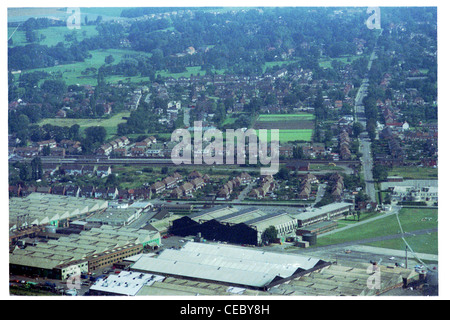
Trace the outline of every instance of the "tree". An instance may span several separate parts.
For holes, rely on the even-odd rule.
[[[374,180],[378,181],[382,181],[387,179],[388,173],[388,168],[382,165],[376,164],[373,168],[373,176]]]
[[[353,127],[353,136],[356,138],[358,138],[360,134],[364,131],[364,129],[363,125],[359,122],[354,122]]]
[[[42,178],[42,171],[43,173],[42,167],[42,163],[40,158],[38,156],[31,161],[31,179],[33,180],[37,180]]]
[[[115,60],[113,56],[111,55],[109,55],[105,57],[105,62],[106,64],[110,64],[114,62]]]
[[[275,242],[278,237],[278,232],[274,226],[270,226],[263,232],[262,237],[262,241],[265,243],[271,243]]]

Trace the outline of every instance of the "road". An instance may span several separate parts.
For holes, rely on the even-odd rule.
[[[371,144],[370,140],[366,139],[360,139],[360,150],[362,154],[361,161],[363,169],[364,178],[366,186],[366,193],[370,198],[371,202],[376,202],[376,195],[375,184],[373,178],[372,167],[373,169],[373,163],[371,151]]]

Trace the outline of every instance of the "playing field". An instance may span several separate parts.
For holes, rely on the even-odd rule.
[[[314,114],[308,113],[300,113],[298,114],[260,114],[257,120],[258,121],[266,122],[271,121],[293,121],[298,120],[296,121],[314,120],[315,118]]]
[[[385,218],[379,219],[350,229],[346,231],[339,232],[325,236],[319,238],[317,242],[320,246],[354,241],[392,235],[397,235],[402,231],[394,214]],[[399,214],[399,218],[404,232],[437,228],[438,224],[438,210],[426,208],[402,208]],[[424,253],[437,254],[437,233],[433,232],[425,235],[406,237],[406,240],[414,251]],[[366,243],[365,244],[379,247],[402,250],[405,250],[405,244],[400,237],[395,239]]]
[[[264,129],[268,130],[268,139],[272,139],[270,132],[271,129],[279,129],[279,140],[281,144],[290,141],[311,141],[312,139],[314,128],[314,115],[309,113],[300,113],[298,114],[263,114],[258,117],[253,127],[258,133],[258,134],[263,141],[265,137],[260,135],[259,130]]]
[[[59,118],[47,118],[40,121],[38,125],[42,126],[46,124],[50,124],[56,126],[67,126],[69,127],[75,124],[79,124],[81,133],[85,128],[93,126],[101,126],[105,127],[107,134],[107,139],[108,139],[117,134],[117,125],[127,121],[122,117],[128,117],[130,114],[130,112],[122,112],[115,115],[108,119],[81,119]]]
[[[313,130],[311,129],[294,129],[290,130],[278,129],[279,131],[279,142],[281,143],[285,143],[291,141],[312,141]],[[257,130],[258,137],[263,141],[266,141],[266,139],[271,140],[272,138],[271,131],[269,130],[271,129],[267,130],[267,135],[263,135],[260,130]]]

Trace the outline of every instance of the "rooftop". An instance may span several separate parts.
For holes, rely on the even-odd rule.
[[[131,268],[135,271],[148,272],[192,279],[200,279],[233,285],[255,288],[261,288],[280,278],[288,278],[299,272],[313,268],[324,262],[320,259],[302,256],[276,253],[228,245],[221,245],[189,242],[179,250],[171,249],[166,249],[156,258],[141,257]]]

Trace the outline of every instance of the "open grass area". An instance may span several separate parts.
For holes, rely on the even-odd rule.
[[[186,71],[185,72],[177,73],[173,73],[166,70],[164,71],[158,71],[157,70],[156,75],[160,74],[163,77],[172,77],[176,79],[183,77],[197,76],[198,75],[203,76],[207,73],[206,72],[205,70],[201,70],[201,66],[195,66],[191,67],[186,67]],[[219,69],[221,70],[212,70],[213,73],[222,74],[224,74],[225,70],[223,69]]]
[[[261,114],[257,119],[257,121],[261,121],[265,122],[272,121],[288,121],[301,120],[299,121],[306,120],[314,120],[315,118],[314,114],[308,113],[300,113],[298,114]]]
[[[405,238],[406,240],[413,250],[418,253],[438,254],[438,232],[424,235],[419,235],[412,237]],[[393,239],[391,240],[381,241],[365,244],[369,246],[379,247],[397,250],[405,250],[405,242],[401,239]]]
[[[313,131],[312,129],[289,129],[283,130],[285,129],[279,129],[279,142],[281,143],[285,143],[291,141],[312,141]],[[260,134],[260,130],[256,130],[259,138],[263,141],[267,141],[265,139],[271,140],[271,134],[270,130],[267,130],[267,136],[262,135]]]
[[[91,56],[84,61],[71,64],[60,65],[46,68],[32,69],[24,71],[22,73],[29,73],[35,71],[44,71],[49,73],[52,75],[56,75],[61,74],[63,79],[67,85],[77,84],[84,85],[84,84],[96,86],[97,84],[97,72],[86,74],[81,73],[88,68],[98,68],[105,64],[105,58],[111,54],[114,58],[114,64],[119,63],[125,55],[142,55],[151,56],[151,53],[145,53],[124,49],[103,49],[101,50],[94,50],[90,52]],[[107,82],[115,83],[121,80],[124,82],[134,82],[149,81],[148,77],[140,77],[108,76],[105,78]],[[40,80],[44,81],[45,79]]]
[[[286,66],[292,63],[294,63],[299,61],[301,60],[288,60],[284,61],[280,61],[266,62],[265,63],[263,66],[263,72],[266,72],[266,70],[275,66]]]
[[[317,239],[317,245],[321,246],[373,238],[383,236],[396,235],[401,231],[395,215],[391,215],[353,228],[346,231],[339,232],[322,237]],[[437,228],[438,210],[426,208],[402,208],[399,214],[399,218],[404,232],[408,232],[425,229]],[[408,237],[407,241],[416,252],[435,254],[437,253],[437,233],[431,233],[431,234],[413,237]],[[395,249],[404,249],[404,244],[401,238],[397,239],[370,243],[370,245]]]
[[[400,176],[406,179],[424,179],[431,180],[438,179],[438,168],[428,167],[409,166],[407,167],[403,166],[401,167],[394,167],[389,171],[388,176]]]
[[[355,60],[363,57],[365,56],[351,55],[347,55],[349,56],[345,56],[337,58],[323,58],[319,59],[319,65],[320,67],[325,69],[332,68],[332,61],[334,60],[339,61],[345,64],[349,64],[353,62]]]
[[[37,30],[37,36],[39,40],[42,35],[43,39],[38,42],[41,45],[54,46],[61,42],[67,45],[66,38],[67,35],[74,35],[79,42],[86,38],[98,35],[96,28],[96,26],[91,25],[89,26],[83,26],[79,29],[70,29],[65,26],[55,26]],[[15,31],[16,27],[8,27],[8,39],[12,35],[13,46],[24,45],[30,44],[26,41],[25,32],[26,31],[20,30]]]
[[[114,115],[110,118],[98,119],[81,119],[59,118],[47,118],[42,120],[38,123],[41,127],[46,124],[49,124],[57,126],[67,126],[69,127],[75,124],[80,125],[80,131],[83,131],[86,127],[95,126],[101,126],[105,127],[107,134],[107,140],[117,134],[117,125],[127,121],[121,117],[128,117],[131,113],[127,111],[128,112],[122,112]]]

